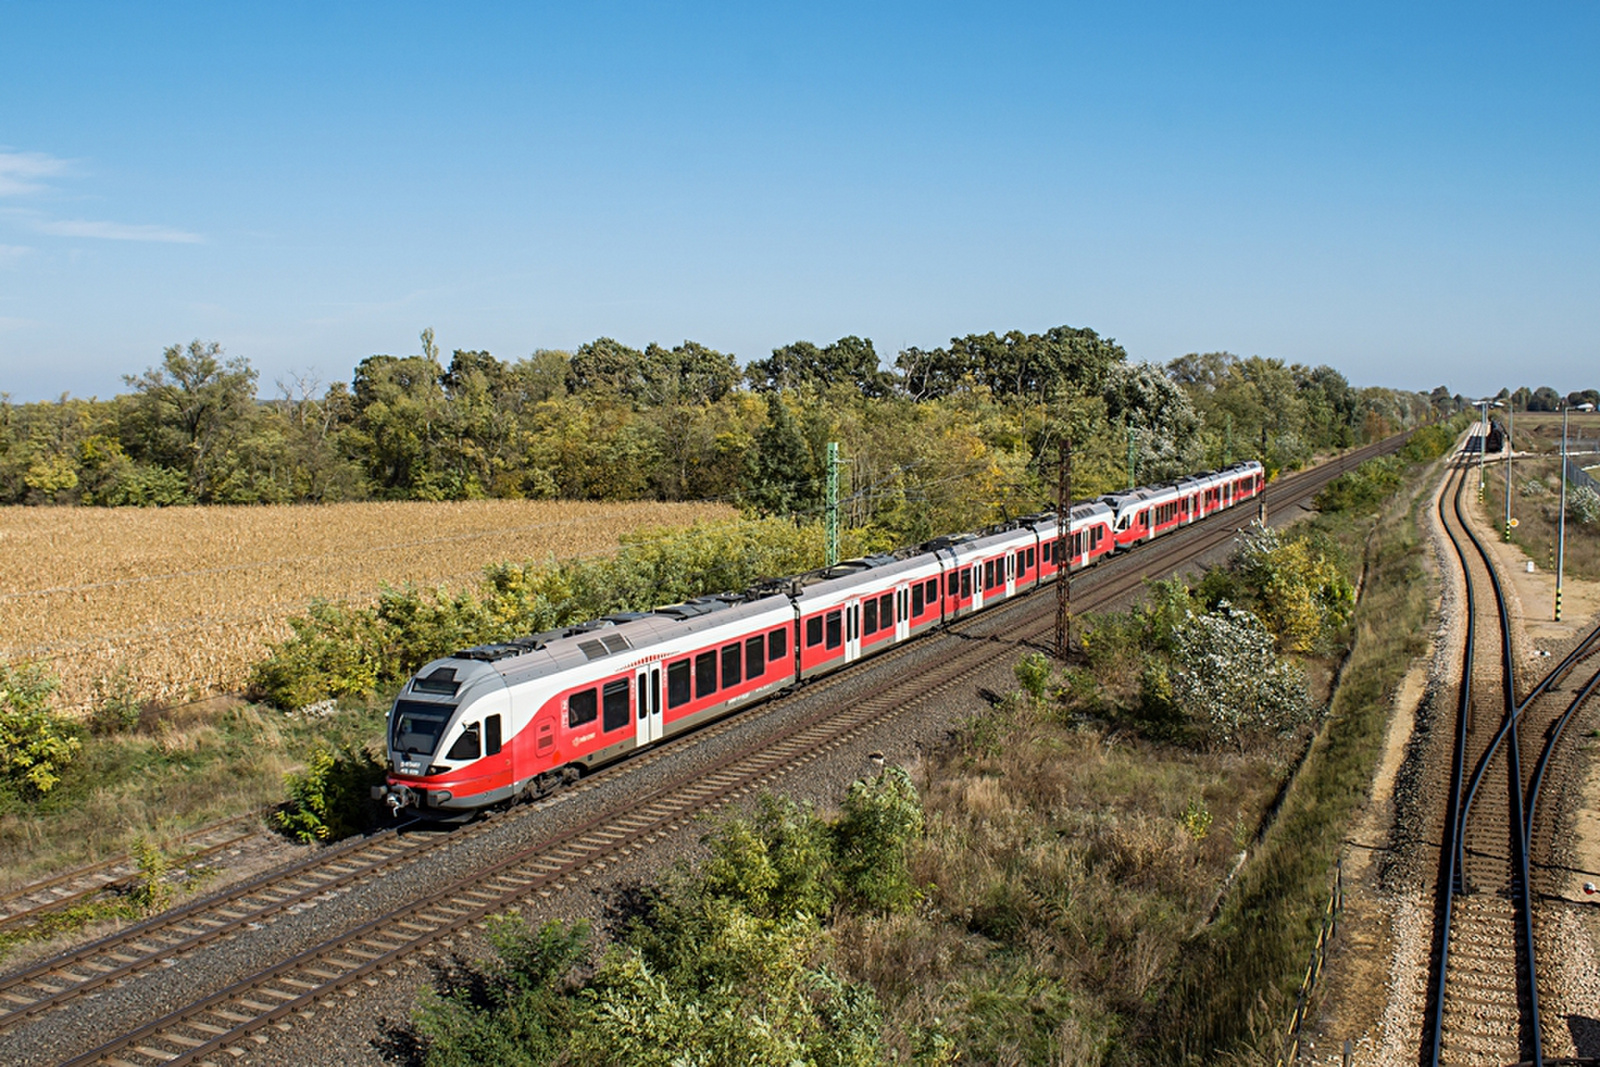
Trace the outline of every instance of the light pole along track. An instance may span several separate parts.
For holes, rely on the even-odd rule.
[[[630,798],[625,806],[491,864],[477,867],[441,888],[122,1035],[67,1062],[81,1065],[106,1060],[178,1064],[195,1062],[286,1016],[301,1012],[326,995],[391,966],[396,961],[536,894],[546,897],[686,824],[692,817],[773,784],[791,768],[816,759],[1016,653],[1015,641],[968,641],[932,669],[886,682],[845,708],[824,708],[779,739],[764,738],[745,746],[710,769],[697,768],[643,797]],[[1225,512],[1219,522],[1203,523],[1141,549],[1119,566],[1099,569],[1080,585],[1086,608],[1104,606],[1137,588],[1147,572],[1175,565],[1226,542],[1238,528]],[[1304,499],[1360,460],[1399,446],[1391,440],[1270,487],[1269,504],[1279,509]],[[1040,639],[1051,631],[1053,610],[1041,597],[1021,603],[1015,631],[1025,640]]]

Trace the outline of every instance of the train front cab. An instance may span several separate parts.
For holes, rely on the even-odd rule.
[[[451,660],[432,663],[410,681],[391,710],[386,730],[390,771],[383,786],[373,788],[374,797],[386,801],[394,810],[407,806],[431,813],[476,808],[505,799],[514,794],[513,748],[506,743],[514,728],[511,696],[501,675],[490,664]]]

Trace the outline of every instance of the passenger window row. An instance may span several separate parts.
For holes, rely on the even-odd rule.
[[[758,678],[765,673],[769,662],[782,661],[787,655],[787,629],[779,629],[731,644],[670,663],[666,667],[668,708],[674,708],[738,685],[744,680]],[[578,727],[603,716],[602,731],[607,733],[625,727],[630,720],[629,681],[624,678],[605,683],[598,691],[592,687],[569,694],[567,722],[569,727]]]

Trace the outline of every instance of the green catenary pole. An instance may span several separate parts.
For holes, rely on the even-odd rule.
[[[825,565],[831,567],[838,563],[839,551],[838,474],[838,442],[829,442],[827,446]]]

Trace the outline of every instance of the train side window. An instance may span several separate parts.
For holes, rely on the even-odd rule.
[[[892,593],[885,593],[879,599],[879,613],[882,624],[886,628],[894,624],[895,620],[894,597]]]
[[[574,728],[594,721],[597,716],[597,697],[595,689],[591,688],[570,695],[568,699],[568,728]]]
[[[912,593],[911,614],[912,618],[916,618],[922,614],[925,606],[924,593],[924,588],[922,584],[918,583],[912,587]]]
[[[718,654],[715,649],[696,655],[694,663],[695,689],[696,698],[703,698],[714,694],[718,688],[717,675],[717,660]]]
[[[961,571],[960,578],[960,597],[964,599],[969,598],[972,594],[971,583],[971,571],[965,568]]]
[[[823,619],[819,616],[807,620],[806,627],[806,647],[814,647],[822,643],[823,635]]]
[[[768,660],[773,661],[779,661],[785,658],[787,654],[787,629],[778,629],[771,631],[768,635]]]
[[[667,672],[668,705],[669,709],[686,705],[691,699],[691,672],[689,659],[682,659],[668,665]]]
[[[830,649],[838,648],[842,643],[842,613],[837,610],[826,615],[826,639],[825,648]]]
[[[451,747],[445,758],[449,760],[475,760],[480,757],[479,724],[474,723],[467,726]]]
[[[1026,569],[1030,570],[1035,566],[1036,560],[1036,549],[1029,547],[1026,552]]]
[[[862,627],[864,636],[876,633],[879,627],[878,602],[874,599],[869,599],[864,602],[864,615]]]
[[[994,571],[993,560],[985,561],[983,567],[983,579],[982,584],[984,589],[988,589],[993,587],[994,583],[993,577]]]
[[[938,598],[938,587],[939,579],[936,577],[927,580],[924,584],[925,588],[924,600],[926,604],[932,604],[936,602]]]
[[[484,722],[485,730],[484,736],[485,740],[486,754],[491,756],[499,753],[502,748],[502,729],[501,716],[497,714],[487,716]]]
[[[765,674],[766,666],[764,653],[766,646],[764,638],[759,635],[748,639],[745,643],[745,673],[747,678],[752,680]]]
[[[605,684],[602,689],[602,731],[608,732],[627,726],[630,720],[629,685],[627,679],[618,679]]]
[[[742,679],[742,656],[740,643],[736,642],[722,648],[721,652],[722,672],[722,688],[731,688],[739,684]]]

